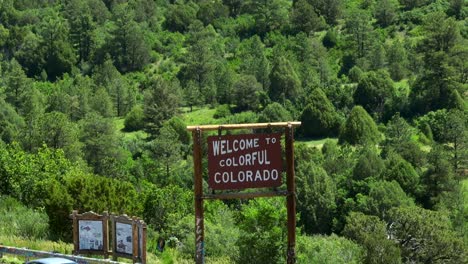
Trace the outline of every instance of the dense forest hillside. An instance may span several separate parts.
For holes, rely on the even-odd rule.
[[[149,224],[148,250],[169,263],[194,259],[194,231],[192,141],[186,125],[268,122],[297,120],[303,123],[295,132],[298,236],[296,249],[298,263],[466,263],[468,244],[467,115],[468,75],[468,3],[464,0],[294,0],[0,0],[0,237],[12,236],[36,239],[71,241],[71,224],[68,217],[72,210],[123,213],[142,217]],[[286,211],[284,198],[205,202],[206,256],[209,263],[284,263],[286,251]],[[168,251],[158,252],[155,242],[160,238],[166,239]]]

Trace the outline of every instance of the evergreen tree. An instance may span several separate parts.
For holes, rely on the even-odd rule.
[[[184,4],[183,1],[178,1],[173,4],[168,6],[168,8],[165,22],[165,26],[168,30],[175,31],[184,32],[188,30],[189,26],[196,20],[196,16],[199,8],[195,3],[191,1],[187,4]]]
[[[17,140],[20,133],[21,129],[24,125],[24,121],[20,115],[16,112],[12,106],[7,103],[0,97],[0,140],[6,143],[11,143],[16,140]]]
[[[153,138],[159,134],[159,130],[162,126],[164,122],[168,120],[176,114],[180,103],[179,83],[167,81],[161,78],[153,78],[146,83],[147,88],[144,99],[144,116],[146,125],[145,129],[150,135]]]
[[[72,0],[64,3],[64,14],[70,25],[70,39],[76,49],[78,57],[76,61],[81,62],[88,61],[91,57],[92,48],[94,39],[93,38],[93,31],[96,26],[91,13],[90,7],[87,1],[76,0]]]
[[[399,248],[391,241],[387,239],[386,226],[385,222],[381,221],[377,216],[370,216],[359,213],[351,212],[346,219],[346,225],[343,231],[344,236],[364,246],[366,250],[366,255],[364,263],[401,263]]]
[[[424,52],[424,60],[425,72],[416,81],[411,90],[410,96],[413,112],[417,114],[423,114],[433,110],[444,108],[448,108],[451,104],[451,96],[453,92],[459,85],[454,77],[455,73],[451,65],[449,55],[451,51],[459,39],[458,25],[453,18],[446,18],[444,13],[436,12],[431,14],[424,20],[424,29],[427,34],[421,47]]]
[[[9,103],[14,107],[17,112],[20,112],[23,105],[22,101],[25,96],[29,91],[31,87],[32,83],[30,79],[26,76],[20,64],[14,59],[8,64],[8,67],[4,75],[5,101]]]
[[[258,121],[262,123],[277,122],[284,122],[292,120],[292,117],[289,111],[284,108],[281,104],[275,102],[266,106],[262,111],[259,116]]]
[[[386,27],[392,24],[396,16],[396,12],[398,4],[397,0],[380,0],[376,2],[375,15],[376,20],[377,18],[377,23],[381,25],[382,27]]]
[[[413,206],[415,205],[413,199],[407,196],[405,192],[396,181],[378,181],[370,184],[370,189],[368,195],[357,195],[357,205],[360,210],[366,214],[378,216],[382,220],[388,220],[388,216],[389,210],[395,207],[402,207]]]
[[[141,26],[134,20],[134,12],[128,8],[128,5],[124,4],[116,5],[113,10],[114,17],[113,19],[116,26],[115,30],[112,32],[113,38],[111,39],[109,52],[112,56],[116,65],[120,71],[125,72],[140,70],[149,62],[150,56],[150,48],[145,39],[145,33]]]
[[[202,23],[199,21],[192,24],[189,28],[189,37],[187,41],[189,45],[188,52],[184,59],[185,63],[180,73],[180,78],[185,89],[197,89],[197,91],[189,91],[190,94],[195,94],[195,97],[190,96],[189,98],[200,100],[204,103],[214,103],[216,97],[215,76],[214,71],[216,67],[217,55],[215,52],[215,43],[216,33],[212,26],[204,27]],[[194,105],[191,101],[189,104]]]
[[[466,256],[465,254],[466,246],[453,230],[449,219],[443,212],[427,210],[419,207],[403,207],[390,210],[389,219],[390,226],[389,237],[400,245],[402,258],[411,262],[426,263],[461,263],[466,262]]]
[[[268,32],[276,30],[281,30],[288,20],[288,13],[289,3],[284,0],[273,0],[269,1],[257,0],[249,0],[244,3],[243,7],[246,11],[246,12],[251,14],[255,20],[255,33],[262,37],[266,36]]]
[[[94,92],[94,96],[92,97],[90,101],[90,105],[91,109],[95,111],[104,117],[113,117],[115,112],[114,105],[112,100],[105,88],[100,87]]]
[[[423,185],[424,190],[423,190],[421,199],[423,204],[426,208],[433,208],[439,201],[444,193],[452,191],[454,187],[454,175],[452,167],[449,160],[449,156],[442,146],[438,145],[434,145],[432,149],[428,156],[429,166],[428,170],[423,173],[421,177],[421,181]]]
[[[306,0],[299,0],[294,3],[291,13],[291,23],[293,28],[295,32],[303,32],[307,34],[311,34],[318,30],[322,29],[326,23],[321,16],[320,18],[310,3]]]
[[[234,99],[233,101],[236,105],[237,110],[241,111],[252,110],[257,110],[259,106],[260,101],[259,100],[259,92],[262,90],[260,82],[259,84],[253,75],[245,75],[244,76],[240,76],[239,80],[233,85],[233,89]]]
[[[297,177],[298,185],[297,196],[298,194],[298,211],[300,214],[300,223],[304,228],[305,232],[309,234],[329,234],[332,228],[333,218],[336,208],[336,187],[334,182],[330,176],[320,167],[310,162],[302,164],[298,169]]]
[[[320,15],[324,17],[328,25],[335,25],[337,24],[337,20],[341,17],[343,1],[341,0],[308,0],[311,5],[317,10]]]
[[[164,178],[165,180],[160,181],[160,183],[165,185],[170,183],[171,175],[171,167],[181,158],[182,144],[179,140],[178,134],[172,127],[168,125],[164,125],[160,130],[158,135],[153,141],[149,142],[149,148],[154,157],[161,165],[164,169],[165,173]]]
[[[265,46],[259,37],[255,35],[252,38],[244,40],[239,47],[239,52],[238,56],[242,59],[242,64],[241,62],[240,69],[241,73],[247,74],[254,75],[258,82],[260,82],[264,91],[268,91],[270,85],[270,81],[269,76],[271,69],[270,63],[265,54]]]
[[[410,163],[402,158],[400,155],[392,153],[386,160],[386,167],[383,173],[382,178],[388,181],[394,181],[398,182],[401,187],[405,192],[413,197],[417,197],[420,193],[421,189],[420,183],[420,179],[418,174]]]
[[[393,42],[391,46],[387,50],[387,56],[389,71],[391,78],[395,81],[399,81],[405,77],[408,73],[407,67],[409,66],[408,57],[406,50],[399,40]]]
[[[272,100],[284,104],[286,99],[293,101],[296,101],[302,94],[301,87],[301,83],[299,78],[290,61],[284,57],[278,57],[274,62],[270,76],[270,81],[271,83],[269,91],[269,95]]]
[[[112,105],[114,108],[112,115],[119,116],[117,117],[123,116],[130,110],[133,105],[133,99],[129,90],[129,86],[126,80],[120,73],[109,58],[104,63],[96,68],[93,78],[96,84],[96,85],[104,87],[112,100]]]
[[[309,102],[302,112],[300,119],[302,123],[301,130],[305,136],[311,137],[315,137],[332,136],[338,134],[340,125],[339,119],[334,107],[323,91],[319,87],[313,91],[311,95],[308,99],[308,103]]]
[[[370,72],[364,75],[364,77],[360,80],[356,89],[353,95],[354,100],[356,104],[361,105],[369,113],[376,116],[378,118],[382,117],[385,105],[388,104],[390,99],[395,96],[395,90],[392,81],[386,73],[380,71],[378,72]]]
[[[340,133],[339,138],[339,143],[348,143],[354,145],[358,145],[375,144],[379,142],[381,137],[376,125],[372,118],[368,114],[365,109],[360,106],[355,106],[351,111]]]
[[[125,131],[135,131],[140,130],[144,128],[144,111],[142,106],[140,105],[135,105],[130,112],[126,115],[124,123],[124,127]]]
[[[46,114],[39,120],[39,126],[40,132],[39,137],[36,142],[40,144],[46,144],[48,147],[56,149],[63,149],[66,156],[68,158],[75,161],[79,159],[81,154],[81,145],[79,141],[79,132],[78,128],[76,124],[71,122],[65,114],[58,112],[51,112]],[[40,148],[40,145],[36,146]]]
[[[45,61],[44,68],[47,74],[48,79],[53,81],[60,77],[65,73],[70,73],[76,61],[75,51],[69,41],[69,34],[70,28],[67,20],[62,17],[62,15],[55,10],[51,9],[47,9],[47,11],[41,22],[37,25],[39,34],[42,40],[42,44],[45,48],[44,61]]]
[[[95,113],[89,113],[86,118],[80,121],[81,129],[82,132],[80,140],[83,144],[83,151],[84,157],[87,162],[93,169],[94,173],[111,177],[118,177],[118,175],[113,175],[114,171],[110,170],[108,165],[111,163],[115,166],[121,165],[125,160],[125,156],[120,147],[120,142],[112,120],[104,118]]]
[[[347,34],[350,47],[352,54],[351,56],[355,58],[361,58],[367,55],[371,41],[371,34],[373,31],[370,14],[366,11],[357,9],[358,10],[351,10],[347,16],[345,20],[345,31]]]

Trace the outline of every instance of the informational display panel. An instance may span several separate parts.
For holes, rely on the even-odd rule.
[[[132,259],[134,263],[146,264],[146,232],[147,226],[144,221],[136,217],[128,217],[126,214],[118,216],[106,212],[102,215],[91,212],[87,212],[79,215],[77,210],[74,210],[70,217],[73,221],[74,254],[101,254],[105,256],[111,255],[115,261],[120,257]],[[109,232],[108,230],[109,218],[112,222],[112,229],[111,236],[112,251],[109,251]]]
[[[101,215],[91,212],[80,214],[75,210],[70,216],[73,221],[74,254],[101,254],[105,256],[109,255],[108,230],[108,220],[109,216],[107,212],[105,212]]]
[[[282,168],[281,145],[281,133],[273,134],[252,134],[213,136],[208,137],[208,179],[209,187],[215,190],[237,189],[271,187],[277,187],[282,184],[281,177]]]
[[[97,250],[102,251],[103,249],[104,236],[103,229],[103,222],[96,220],[78,220],[79,229],[78,233],[79,237],[79,250]]]
[[[116,252],[124,254],[127,254],[132,255],[133,253],[133,229],[132,224],[121,223],[117,222],[116,225],[116,235],[115,233],[116,241]]]

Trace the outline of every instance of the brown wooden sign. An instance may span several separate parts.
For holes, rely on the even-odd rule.
[[[282,184],[281,177],[282,168],[281,147],[281,133],[273,134],[251,134],[216,136],[212,136],[208,137],[208,178],[209,187],[215,190],[237,189],[271,187],[277,187]]]
[[[286,196],[287,214],[288,241],[286,253],[288,264],[296,263],[295,245],[296,237],[296,213],[294,161],[294,133],[293,128],[301,125],[301,122],[276,122],[274,123],[237,124],[193,126],[188,126],[187,130],[192,131],[193,141],[194,185],[195,233],[195,263],[200,264],[205,263],[204,201],[211,199],[247,199],[259,197],[265,197]],[[202,157],[203,131],[218,130],[219,136],[208,137],[208,154],[209,184],[212,189],[235,189],[265,187],[272,187],[281,185],[281,171],[282,165],[280,137],[284,134],[255,134],[232,136],[221,136],[221,130],[246,129],[284,129],[285,146],[286,190],[277,188],[269,191],[249,192],[227,192],[203,194],[203,174]],[[264,170],[268,170],[270,174],[263,174]],[[248,175],[246,171],[252,171]]]

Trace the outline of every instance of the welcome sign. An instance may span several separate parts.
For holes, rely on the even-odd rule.
[[[281,185],[282,160],[281,155],[281,133],[273,134],[248,134],[238,135],[212,136],[208,137],[208,161],[209,187],[215,190],[272,187],[277,187]]]

